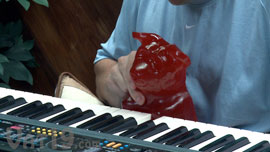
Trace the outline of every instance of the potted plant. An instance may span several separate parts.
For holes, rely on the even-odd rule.
[[[15,80],[25,81],[32,85],[33,81],[32,75],[27,68],[36,67],[37,65],[33,56],[30,51],[34,45],[34,40],[29,40],[25,41],[22,34],[23,30],[23,25],[20,20],[15,22],[10,22],[4,25],[5,24],[0,23],[0,87],[10,88],[9,83],[10,78],[13,78]],[[27,11],[30,6],[30,2],[27,0],[17,0],[23,7]],[[33,0],[33,2],[43,5],[47,7],[49,6],[47,0]],[[10,0],[0,0],[0,4]]]

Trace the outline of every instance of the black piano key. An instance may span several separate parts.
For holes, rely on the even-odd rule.
[[[156,139],[155,139],[151,142],[160,143],[164,143],[176,137],[177,136],[178,136],[188,131],[186,127],[180,126],[182,127],[179,127],[161,136]]]
[[[18,115],[20,117],[30,118],[32,116],[40,112],[41,111],[45,110],[54,106],[50,103],[46,103],[44,104],[43,104],[34,108],[33,108],[30,110],[24,112]]]
[[[100,122],[108,119],[112,117],[113,116],[109,113],[105,113],[92,119],[76,127],[79,128],[85,129],[90,127]]]
[[[14,100],[13,96],[9,95],[7,96],[6,96],[0,99],[0,105],[10,101]]]
[[[93,111],[91,110],[87,110],[81,113],[76,114],[63,120],[59,121],[59,124],[63,125],[67,125],[67,126],[78,122],[91,117],[95,115]]]
[[[119,136],[130,137],[135,135],[146,130],[155,126],[155,124],[152,120],[148,120],[150,121],[147,121],[139,125],[135,128],[130,129],[120,134]]]
[[[270,148],[267,148],[261,151],[262,152],[270,152]]]
[[[234,141],[234,137],[230,134],[229,134],[227,135],[226,135],[222,137],[207,145],[199,149],[199,151],[208,152],[215,150],[223,146],[232,141]]]
[[[22,113],[37,107],[38,106],[39,106],[43,104],[39,101],[35,101],[31,103],[30,103],[18,108],[7,113],[9,115],[13,115],[17,116]]]
[[[137,123],[135,119],[131,117],[128,118],[123,120],[108,126],[108,127],[105,128],[99,131],[106,133],[112,134],[126,130],[130,129],[131,128],[135,128],[137,125]]]
[[[246,145],[250,143],[248,139],[249,138],[243,137],[242,137],[238,139],[229,143],[228,143],[223,147],[216,151],[217,152],[231,152]]]
[[[93,126],[88,128],[88,130],[99,131],[108,126],[119,121],[124,120],[123,116],[119,115],[118,115],[116,116],[115,116],[111,118],[108,119],[96,124],[96,125]]]
[[[196,136],[190,139],[179,145],[179,147],[186,148],[188,149],[199,144],[212,138],[215,137],[213,133],[210,131],[207,131],[203,132],[203,133]]]
[[[74,108],[70,110],[54,117],[46,121],[47,122],[53,123],[57,123],[61,121],[61,120],[68,119],[66,118],[72,117],[72,116],[82,112],[80,108]]]
[[[21,98],[20,98],[10,101],[4,103],[0,105],[0,112],[2,112],[12,108],[14,108],[18,106],[22,105],[26,103],[25,99]]]
[[[132,138],[136,139],[140,139],[142,140],[152,136],[168,129],[169,129],[168,125],[165,123],[161,123],[144,131],[139,133]]]
[[[47,109],[43,110],[38,113],[35,113],[37,114],[31,116],[31,117],[28,118],[32,119],[39,120],[47,117],[60,112],[65,110],[66,109],[62,106],[64,105],[58,105],[51,107]]]
[[[255,145],[244,151],[245,152],[261,152],[266,149],[269,148],[270,148],[270,146],[269,142],[264,140],[265,141],[262,141]]]
[[[193,129],[178,136],[172,139],[165,143],[167,145],[173,145],[175,146],[181,144],[190,139],[200,134],[200,131],[199,130],[195,128],[196,129]]]

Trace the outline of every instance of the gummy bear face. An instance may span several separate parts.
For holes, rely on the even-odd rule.
[[[135,86],[143,93],[151,94],[160,96],[173,94],[182,89],[180,87],[185,87],[186,69],[191,63],[189,57],[183,53],[176,45],[172,45],[167,42],[156,34],[148,33],[138,33],[134,32],[133,37],[139,40],[142,44],[138,49],[136,55],[133,65],[130,72],[131,76],[135,83]]]

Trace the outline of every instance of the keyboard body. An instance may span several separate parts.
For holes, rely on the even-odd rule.
[[[97,105],[89,103],[61,99],[48,96],[15,90],[0,88],[0,100],[7,96],[12,96],[16,102],[23,101],[22,103],[16,105],[13,101],[8,103],[15,105],[13,107],[6,102],[0,102],[0,151],[45,151],[86,152],[98,152],[104,151],[109,152],[122,151],[145,152],[188,151],[222,151],[231,152],[229,151],[261,152],[270,151],[270,135],[261,133],[238,129],[191,121],[168,117],[162,117],[155,120],[150,120],[150,114],[126,110],[112,107]],[[110,115],[109,120],[115,118],[120,118],[119,122],[105,123],[110,126],[100,126],[100,122],[93,127],[84,128],[85,124],[89,125],[89,123],[104,115]],[[113,132],[109,132],[127,122],[126,120],[132,120],[132,128],[128,126],[124,129]],[[38,104],[34,108],[30,108],[16,116],[16,110],[20,109],[34,103]],[[53,121],[61,115],[66,117],[60,120],[55,122]],[[53,113],[47,109],[55,108],[59,111]],[[64,114],[71,111],[73,112],[70,116]],[[138,131],[141,126],[148,127]],[[129,136],[128,133],[131,130],[134,134]],[[43,111],[44,106],[48,113]],[[108,120],[104,118],[103,122]],[[133,132],[137,130],[136,134]]]

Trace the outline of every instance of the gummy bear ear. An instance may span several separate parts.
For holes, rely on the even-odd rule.
[[[140,41],[143,46],[148,45],[152,43],[154,41],[159,43],[159,45],[168,45],[169,43],[167,42],[162,38],[158,35],[153,33],[143,33],[133,32],[132,34],[133,38],[134,38]]]

